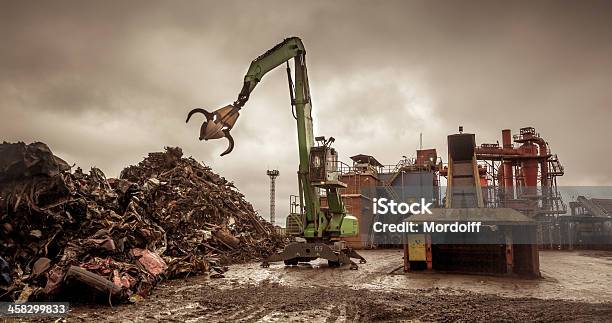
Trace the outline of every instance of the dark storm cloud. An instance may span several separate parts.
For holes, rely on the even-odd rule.
[[[4,1],[0,13],[0,140],[45,141],[61,156],[84,167],[96,165],[115,177],[124,165],[139,161],[147,152],[175,144],[235,182],[263,214],[267,214],[267,168],[280,168],[278,214],[286,213],[287,196],[295,192],[297,159],[295,126],[289,108],[285,74],[281,69],[271,72],[256,89],[233,131],[237,146],[231,156],[218,157],[226,142],[197,142],[198,120],[186,126],[183,119],[191,107],[214,109],[234,100],[241,86],[242,77],[251,60],[287,36],[298,35],[305,41],[313,101],[316,133],[335,137],[343,160],[356,153],[371,153],[386,163],[394,163],[403,155],[413,155],[422,132],[426,147],[436,147],[444,157],[446,135],[455,132],[458,124],[477,134],[477,142],[496,142],[502,128],[535,127],[548,141],[568,170],[560,184],[612,185],[612,152],[606,134],[612,111],[612,40],[612,9],[609,2],[581,1],[524,2],[350,1],[228,1],[161,2],[147,1],[52,2]]]

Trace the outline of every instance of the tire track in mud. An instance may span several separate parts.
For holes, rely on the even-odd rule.
[[[264,317],[269,314],[272,310],[268,308],[268,303],[262,304],[254,304],[248,305],[241,310],[239,310],[232,314],[227,317],[226,321],[245,322],[256,322]]]
[[[361,317],[360,310],[360,308],[354,303],[347,303],[346,310],[346,316],[348,321],[353,322],[359,322]]]
[[[237,265],[227,273],[226,279],[213,280],[195,277],[180,281],[167,281],[148,299],[138,304],[117,306],[111,309],[101,307],[77,308],[69,321],[100,321],[123,322],[127,321],[216,322],[286,322],[291,321],[314,322],[428,321],[460,321],[489,322],[502,320],[511,321],[555,321],[608,322],[612,314],[612,300],[602,290],[608,285],[602,284],[593,290],[595,295],[581,301],[550,299],[538,290],[555,291],[550,285],[563,287],[564,279],[559,272],[567,270],[569,265],[578,267],[574,271],[580,272],[585,259],[599,264],[597,274],[609,276],[609,263],[570,254],[560,254],[571,260],[567,265],[565,258],[549,260],[543,271],[549,270],[560,282],[545,280],[517,283],[513,280],[502,278],[420,274],[400,275],[389,275],[397,262],[398,252],[380,250],[373,254],[363,254],[369,261],[355,272],[344,268],[328,268],[326,264],[292,267],[276,266],[263,270],[253,264]],[[491,294],[491,290],[508,292],[503,297]],[[571,275],[569,284],[579,280]],[[548,256],[560,257],[556,253]],[[588,281],[580,277],[580,282]]]
[[[338,320],[341,311],[337,305],[333,305],[328,309],[329,315],[324,322],[328,323],[335,322]]]
[[[541,322],[558,321],[607,322],[612,315],[612,303],[586,303],[558,300],[545,300],[533,298],[509,298],[465,292],[454,294],[439,293],[435,290],[421,290],[415,293],[326,287],[289,287],[273,283],[258,284],[231,288],[203,288],[196,293],[160,295],[150,302],[111,308],[98,308],[94,311],[77,311],[71,315],[71,321],[98,321],[103,317],[105,321],[116,322],[131,321],[135,322],[158,321],[185,322],[283,322],[292,321],[315,322],[360,322],[383,321],[456,321],[487,322],[503,320],[510,321],[537,321]]]

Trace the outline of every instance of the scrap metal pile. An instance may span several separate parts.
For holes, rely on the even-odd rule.
[[[183,158],[181,148],[166,148],[165,152],[152,153],[137,165],[124,168],[119,179],[107,179],[101,170],[93,167],[88,175],[79,168],[72,172],[68,164],[55,156],[45,144],[3,143],[0,147],[0,300],[25,300],[77,298],[83,301],[108,300],[115,301],[134,301],[149,294],[161,279],[208,273],[213,278],[222,277],[226,264],[262,258],[282,247],[284,242],[272,225],[262,219],[231,183],[191,158]]]

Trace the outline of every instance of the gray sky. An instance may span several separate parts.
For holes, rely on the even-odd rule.
[[[126,1],[68,2],[2,1],[0,13],[0,141],[45,141],[57,155],[86,169],[94,165],[115,177],[125,165],[139,162],[146,153],[175,145],[235,183],[262,214],[268,215],[268,168],[280,169],[277,214],[282,218],[288,211],[288,194],[296,194],[297,134],[291,114],[284,67],[270,72],[255,90],[232,131],[237,144],[232,154],[219,158],[227,141],[198,142],[199,118],[186,125],[184,121],[190,108],[201,107],[213,110],[235,100],[250,61],[288,36],[300,36],[306,45],[315,121],[315,135],[334,136],[342,161],[357,153],[369,153],[387,164],[396,163],[402,155],[413,156],[422,131],[426,148],[435,147],[443,157],[446,153],[446,135],[456,132],[458,124],[477,135],[477,143],[501,141],[501,129],[533,126],[543,135],[567,169],[559,185],[612,185],[612,151],[609,134],[612,111],[612,1],[530,1],[509,3],[505,1],[300,1],[164,1]]]

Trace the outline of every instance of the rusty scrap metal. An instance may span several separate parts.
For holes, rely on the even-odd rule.
[[[75,282],[103,293],[110,293],[114,302],[140,299],[150,294],[156,284],[163,279],[208,273],[212,277],[222,277],[227,264],[261,259],[283,246],[284,242],[271,225],[260,217],[233,184],[192,158],[182,158],[182,149],[168,147],[164,152],[150,153],[140,164],[124,168],[119,179],[107,179],[103,172],[95,167],[87,174],[79,168],[72,171],[43,144],[0,144],[0,151],[11,149],[25,153],[13,154],[0,160],[0,268],[0,299],[13,301],[19,299],[31,300],[60,299],[67,297],[71,286]],[[37,161],[31,165],[28,158]]]

